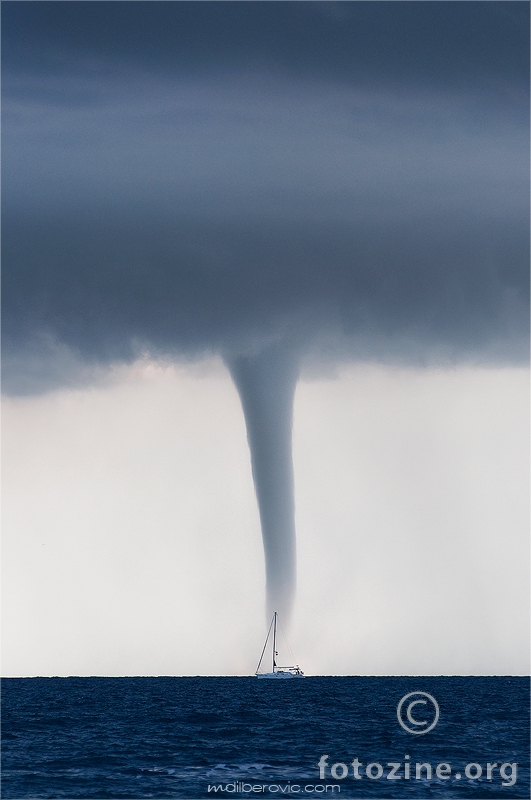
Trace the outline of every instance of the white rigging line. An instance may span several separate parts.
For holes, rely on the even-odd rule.
[[[285,645],[286,645],[289,652],[290,657],[294,665],[296,665],[295,657],[293,652],[290,646],[286,635],[279,620],[277,618],[277,624]]]
[[[258,672],[260,668],[265,651],[268,643],[274,619],[274,615],[271,621],[266,639],[258,665],[255,672],[258,673]]]

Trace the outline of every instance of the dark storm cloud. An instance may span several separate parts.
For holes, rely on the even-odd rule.
[[[66,380],[75,370],[65,347],[90,363],[132,358],[140,352],[190,356],[214,350],[229,358],[284,339],[297,348],[381,358],[476,357],[515,360],[525,353],[527,302],[527,4],[521,3],[4,3],[4,295],[5,389],[30,392]]]
[[[84,63],[96,70],[104,64],[138,65],[176,75],[230,68],[240,71],[267,67],[277,73],[320,76],[347,82],[379,80],[458,86],[472,82],[527,81],[528,8],[525,2],[448,3],[444,2],[318,2],[280,3],[274,8],[267,2],[171,2],[137,3],[41,2],[26,3],[6,2],[4,6],[4,58],[17,70],[25,72],[63,72],[66,62]]]

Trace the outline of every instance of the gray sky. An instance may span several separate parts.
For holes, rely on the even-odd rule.
[[[8,509],[7,601],[10,674],[99,671],[172,672],[173,648],[157,644],[151,662],[136,650],[134,618],[144,614],[142,642],[160,642],[176,624],[193,655],[181,671],[247,670],[247,661],[216,660],[199,629],[211,612],[213,637],[222,611],[241,612],[239,650],[262,629],[263,572],[243,421],[234,390],[220,361],[255,354],[271,344],[296,352],[304,365],[295,400],[294,459],[299,558],[298,645],[314,671],[526,671],[526,580],[519,570],[525,547],[524,441],[528,327],[528,15],[527,3],[209,3],[3,3],[3,7],[3,386],[6,397]],[[189,628],[175,610],[180,604],[168,572],[161,582],[145,548],[176,566],[194,609]],[[354,645],[330,641],[330,660],[312,653],[312,618],[328,630],[348,630]],[[406,542],[426,599],[418,609],[396,542]],[[210,553],[228,553],[240,579],[229,592]],[[34,640],[38,606],[56,631],[53,651]],[[396,609],[411,619],[419,639],[403,652],[389,631],[404,631]],[[100,648],[93,662],[80,639],[69,655],[65,644],[78,624]],[[434,625],[460,644],[454,658],[433,637]],[[320,591],[312,595],[317,555],[324,570]],[[105,655],[121,630],[114,663]],[[71,603],[81,575],[85,599]],[[490,556],[499,544],[505,556],[494,566]],[[143,590],[142,563],[154,568]],[[128,515],[141,495],[145,512]],[[328,470],[318,472],[329,441]],[[181,416],[171,422],[172,396]],[[334,557],[321,551],[330,540]],[[433,656],[422,656],[425,639]]]
[[[227,372],[219,362],[182,367],[145,362],[118,371],[101,386],[3,400],[3,675],[64,675],[253,674],[266,635],[263,551],[240,402]],[[333,376],[298,383],[294,419],[294,458],[298,567],[298,588],[289,643],[307,674],[529,674],[528,369],[519,368],[398,369],[352,364]]]

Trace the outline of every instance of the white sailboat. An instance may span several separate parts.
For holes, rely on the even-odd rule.
[[[277,612],[274,612],[273,616],[259,662],[255,674],[258,679],[278,679],[305,678],[304,674],[298,665],[292,666],[278,666],[276,662],[276,658],[278,654],[276,650],[277,628]],[[272,672],[260,672],[260,668],[267,648],[268,642],[272,634]]]

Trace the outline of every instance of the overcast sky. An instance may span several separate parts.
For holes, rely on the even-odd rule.
[[[526,536],[526,422],[529,285],[528,4],[517,2],[256,2],[35,2],[3,2],[3,388],[6,395],[4,477],[9,489],[6,517],[5,674],[159,674],[249,670],[263,629],[263,562],[243,416],[223,361],[274,345],[296,352],[303,369],[295,397],[294,452],[299,591],[292,634],[311,670],[334,672],[523,672],[527,669]],[[171,631],[180,632],[177,656]],[[323,629],[331,655],[322,653]]]

